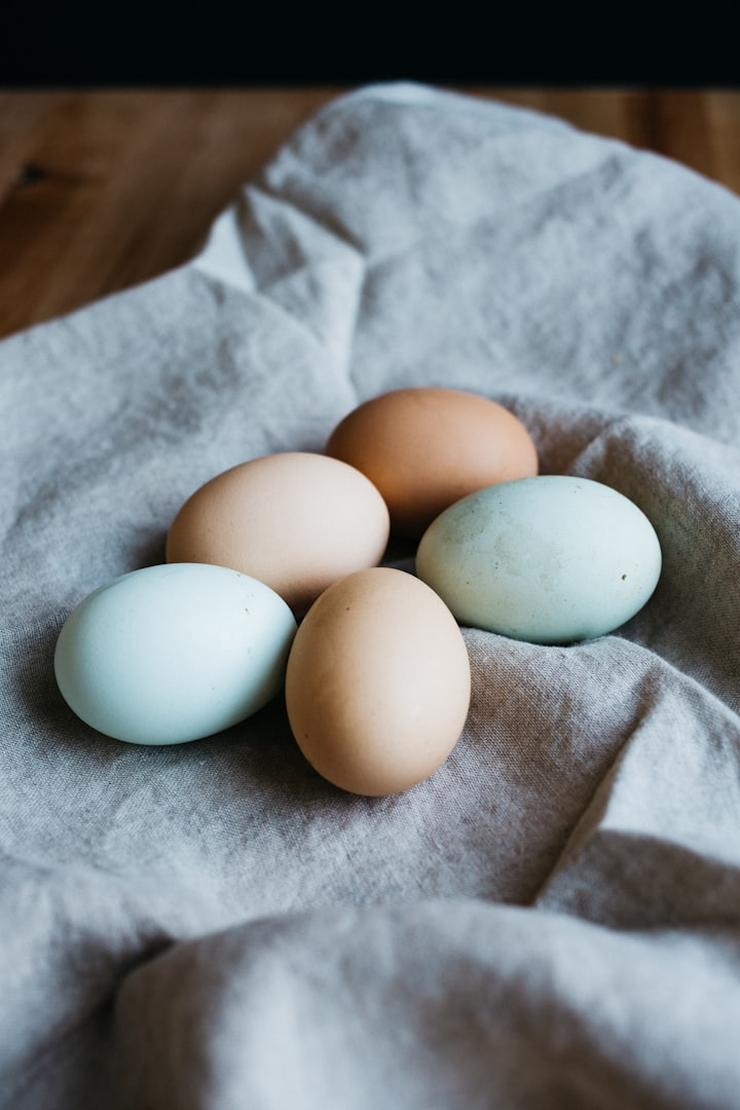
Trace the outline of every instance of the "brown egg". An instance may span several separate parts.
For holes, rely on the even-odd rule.
[[[286,674],[286,701],[291,728],[301,750],[314,769],[339,788],[361,795],[381,795],[401,791],[427,778],[449,755],[464,727],[470,699],[470,667],[464,639],[450,611],[430,588],[410,574],[390,568],[376,568],[355,573],[326,591],[311,608],[294,639]]]
[[[350,413],[336,428],[327,443],[327,454],[351,464],[368,476],[380,491],[389,507],[392,529],[404,535],[417,536],[449,505],[474,491],[499,482],[537,475],[538,466],[536,449],[525,427],[507,409],[484,397],[452,389],[420,388],[389,392],[367,402]]]
[[[181,508],[168,532],[166,561],[210,563],[236,569],[269,585],[299,614],[328,586],[356,570],[376,565],[383,556],[389,533],[388,511],[382,498],[370,481],[356,469],[338,460],[312,453],[284,453],[258,458],[221,473],[196,491]]]

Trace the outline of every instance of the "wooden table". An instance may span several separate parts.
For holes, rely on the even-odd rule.
[[[155,275],[186,260],[201,245],[211,220],[299,123],[340,90],[332,88],[222,90],[13,92],[0,94],[0,335],[4,335]],[[465,91],[560,115],[582,128],[615,137],[674,158],[740,192],[740,91],[542,90],[484,88]]]

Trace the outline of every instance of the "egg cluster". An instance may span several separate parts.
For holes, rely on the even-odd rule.
[[[527,430],[510,412],[486,398],[453,390],[421,388],[389,392],[354,409],[331,434],[325,454],[283,453],[251,460],[214,477],[186,500],[168,531],[165,564],[134,571],[91,593],[67,618],[57,642],[54,664],[57,683],[70,708],[87,724],[116,739],[144,745],[178,744],[211,735],[250,717],[285,686],[286,709],[295,740],[310,764],[329,781],[353,794],[394,794],[428,777],[448,756],[464,728],[472,689],[467,651],[457,622],[542,644],[571,642],[607,633],[634,615],[651,596],[661,571],[660,545],[650,522],[630,500],[599,482],[564,476],[539,477],[536,450]],[[416,575],[380,565],[391,533],[417,541]]]

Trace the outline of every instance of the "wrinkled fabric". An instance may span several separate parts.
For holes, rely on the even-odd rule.
[[[219,220],[201,257],[163,277],[0,343],[0,590],[0,938],[0,1104],[18,1110],[81,1110],[117,1105],[123,1110],[347,1110],[516,1107],[730,1107],[740,1105],[740,476],[740,200],[679,165],[536,114],[414,85],[373,86],[331,103],[302,128]],[[544,647],[465,629],[474,682],[470,716],[458,747],[432,779],[401,795],[371,800],[341,793],[313,773],[293,743],[280,698],[252,719],[210,740],[167,748],[137,748],[99,736],[65,707],[51,672],[54,643],[65,616],[90,590],[121,573],[163,560],[164,533],[183,499],[213,474],[254,456],[281,450],[320,450],[335,423],[359,402],[392,387],[435,384],[477,391],[508,405],[533,433],[543,470],[603,481],[633,499],[655,524],[665,558],[662,579],[648,606],[615,634],[567,647]],[[411,570],[410,549],[392,550],[393,563]]]

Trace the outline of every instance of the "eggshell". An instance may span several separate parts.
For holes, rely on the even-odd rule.
[[[296,635],[286,673],[286,699],[290,723],[297,743],[311,765],[329,781],[347,791],[364,795],[380,795],[401,791],[428,777],[448,756],[463,730],[470,699],[470,668],[464,640],[449,610],[429,588],[408,573],[388,568],[377,568],[355,573],[327,590],[312,607]]]
[[[337,460],[310,453],[281,453],[252,460],[220,474],[196,491],[179,511],[168,533],[166,561],[212,563],[233,568],[267,583],[297,612],[302,612],[328,585],[357,570],[376,565],[382,557],[390,534],[387,506],[373,484],[358,470]]]
[[[595,637],[613,630],[636,614],[654,592],[661,570],[661,548],[651,522],[635,504],[614,489],[592,480],[565,476],[544,476],[497,485],[470,495],[443,512],[428,529],[419,546],[416,559],[417,574],[439,594],[462,623],[515,638],[543,643],[563,643]]]
[[[190,564],[148,567],[125,575],[89,595],[68,617],[57,641],[54,664],[58,687],[71,709],[90,726],[118,740],[147,745],[165,745],[195,740],[227,728],[254,713],[279,691],[296,623],[286,603],[262,583],[223,567]]]
[[[409,388],[387,393],[368,401],[349,414],[336,428],[327,443],[327,454],[351,464],[368,476],[380,491],[390,510],[392,529],[401,534],[416,536],[444,509],[467,494],[494,483],[537,474],[537,451],[525,427],[507,409],[484,397],[452,389],[434,388]]]

